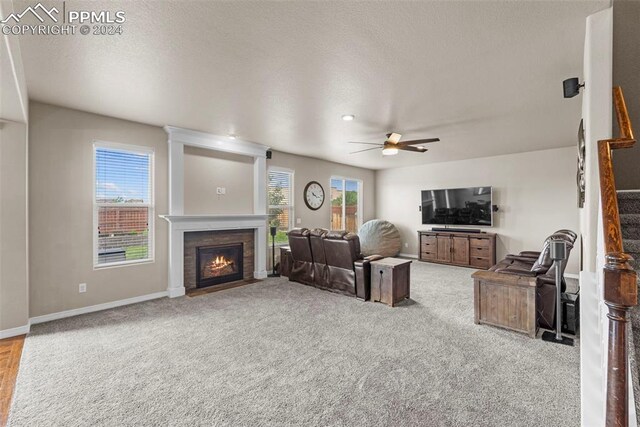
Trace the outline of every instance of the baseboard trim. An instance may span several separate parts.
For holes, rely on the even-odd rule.
[[[416,254],[400,253],[399,252],[398,256],[406,258],[417,259],[418,259],[418,256]]]
[[[30,324],[37,324],[74,316],[100,311],[127,305],[143,302],[168,296],[168,291],[163,291],[154,293],[101,304],[100,304],[54,313],[34,317],[30,319]]]
[[[566,273],[563,275],[567,278],[569,278],[579,280],[579,275],[577,274],[570,273]]]
[[[183,286],[179,286],[181,287],[168,288],[167,292],[167,296],[170,298],[175,298],[183,296],[186,294],[186,288]]]
[[[29,324],[17,327],[3,330],[0,330],[0,339],[10,338],[16,336],[28,334],[30,330],[30,324]]]

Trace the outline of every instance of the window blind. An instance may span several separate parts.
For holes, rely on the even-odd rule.
[[[152,259],[152,225],[153,221],[152,172],[153,152],[144,148],[140,149],[133,147],[123,146],[95,145],[95,189],[94,212],[95,242],[94,264],[98,266],[146,261]]]
[[[293,172],[277,170],[269,170],[268,175],[268,190],[269,220],[270,226],[276,226],[279,232],[278,235],[286,241],[286,231],[293,227]]]

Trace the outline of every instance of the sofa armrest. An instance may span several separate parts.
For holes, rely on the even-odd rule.
[[[523,276],[530,277],[536,277],[537,273],[533,271],[529,270],[520,269],[514,268],[503,268],[501,269],[497,269],[494,271],[495,273],[504,274]]]
[[[505,257],[505,259],[522,262],[532,264],[538,259],[526,256],[516,255],[510,254]]]
[[[536,258],[536,259],[540,256],[540,252],[538,251],[522,251],[518,254],[521,256],[525,256],[527,257]]]
[[[356,297],[365,301],[369,300],[370,296],[370,278],[371,266],[370,261],[370,260],[366,258],[356,260],[354,263],[354,269],[356,276]]]

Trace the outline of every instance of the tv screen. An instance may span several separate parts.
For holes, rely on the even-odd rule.
[[[492,226],[492,187],[470,187],[468,188],[430,190],[425,190],[421,192],[422,202],[422,224],[446,225]]]

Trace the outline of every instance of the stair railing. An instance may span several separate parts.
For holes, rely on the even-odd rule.
[[[613,97],[620,134],[619,138],[598,141],[598,152],[601,202],[603,218],[605,255],[604,278],[604,301],[608,309],[609,326],[608,331],[607,391],[606,402],[606,427],[627,427],[629,420],[629,388],[628,373],[629,355],[628,349],[629,343],[628,329],[629,313],[632,307],[638,304],[637,280],[636,273],[630,265],[631,257],[624,252],[616,188],[612,160],[612,150],[632,147],[636,143],[621,87],[613,87]]]

